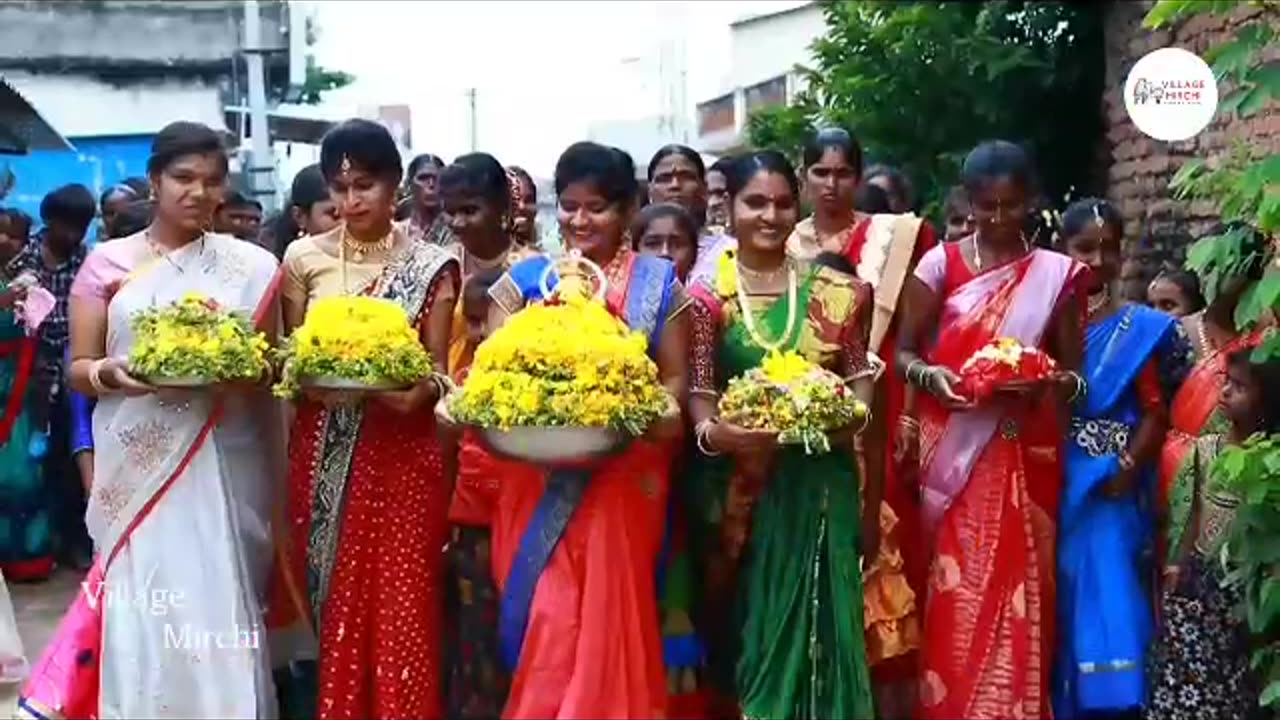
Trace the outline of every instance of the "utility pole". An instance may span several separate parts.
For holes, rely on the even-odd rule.
[[[275,184],[272,179],[275,168],[268,123],[264,65],[262,45],[259,0],[244,0],[244,52],[247,62],[251,139],[251,151],[247,171],[252,195],[259,199],[267,209],[275,209]]]
[[[469,133],[470,147],[471,152],[477,152],[479,148],[478,144],[476,88],[472,87],[466,91],[468,102]]]

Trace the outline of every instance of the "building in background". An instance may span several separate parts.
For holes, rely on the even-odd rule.
[[[746,145],[746,119],[754,111],[767,107],[787,104],[802,88],[802,78],[795,66],[810,63],[810,46],[826,30],[820,3],[811,2],[793,8],[748,18],[731,23],[731,65],[723,90],[717,96],[697,104],[696,115],[697,147],[706,154],[721,155],[739,151]]]
[[[158,130],[176,119],[196,121],[227,133],[228,144],[235,148],[249,133],[244,22],[245,4],[237,0],[99,0],[92,2],[0,2],[0,76],[29,99],[76,148],[75,152],[39,151],[10,162],[17,183],[6,202],[32,213],[45,193],[62,184],[79,181],[97,193],[128,176],[144,175],[152,138]],[[317,138],[329,124],[292,118],[274,105],[290,96],[290,5],[282,0],[260,0],[261,43],[267,92],[274,109],[268,124],[278,141],[297,135],[305,139]],[[241,165],[233,154],[233,173]]]

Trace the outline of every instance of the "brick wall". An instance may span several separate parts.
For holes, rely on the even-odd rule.
[[[1180,202],[1172,199],[1166,185],[1183,162],[1192,157],[1213,157],[1222,153],[1238,139],[1268,153],[1280,153],[1280,104],[1273,100],[1268,106],[1248,119],[1237,119],[1220,112],[1208,129],[1188,141],[1168,143],[1151,139],[1139,132],[1127,116],[1122,96],[1124,81],[1133,64],[1146,53],[1162,47],[1177,46],[1202,55],[1206,49],[1232,36],[1240,21],[1259,11],[1244,7],[1233,16],[1198,15],[1168,29],[1149,31],[1140,22],[1155,0],[1127,1],[1119,0],[1109,3],[1106,20],[1107,90],[1104,100],[1108,131],[1104,142],[1109,163],[1107,196],[1120,210],[1125,219],[1130,259],[1125,272],[1129,292],[1137,292],[1164,261],[1180,261],[1188,240],[1197,236],[1217,219],[1212,205],[1204,202]],[[1231,88],[1219,85],[1220,98],[1225,98]],[[1279,47],[1271,56],[1280,57]]]

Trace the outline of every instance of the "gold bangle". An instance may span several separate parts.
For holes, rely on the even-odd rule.
[[[714,398],[718,398],[719,394],[714,390],[695,388],[693,388],[688,391],[691,396],[694,395]]]
[[[872,413],[869,408],[864,415],[862,424],[854,433],[855,437],[861,436],[864,431],[868,428],[872,418]]]
[[[843,383],[848,384],[869,377],[873,377],[877,375],[877,369],[874,367],[869,367],[844,378]]]
[[[1081,396],[1087,393],[1087,383],[1080,374],[1074,371],[1068,371],[1068,374],[1075,380],[1076,386],[1075,391],[1068,399],[1068,403],[1073,402]]]
[[[101,370],[106,361],[106,357],[91,361],[88,371],[88,379],[91,386],[98,396],[109,394],[112,391],[103,382],[101,378]]]
[[[698,450],[704,455],[708,457],[714,457],[723,454],[710,446],[708,437],[711,426],[719,421],[715,418],[707,418],[697,424],[694,431],[695,437],[695,444]]]

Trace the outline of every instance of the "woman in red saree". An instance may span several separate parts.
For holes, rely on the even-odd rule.
[[[655,581],[667,512],[668,482],[674,447],[683,427],[678,418],[658,437],[636,439],[625,451],[591,470],[588,479],[490,455],[469,432],[459,456],[459,476],[450,514],[455,523],[486,524],[492,532],[492,570],[500,592],[499,649],[513,676],[503,718],[664,718],[668,709]],[[689,298],[668,261],[634,252],[624,240],[637,190],[632,162],[620,150],[581,142],[567,149],[556,166],[559,221],[567,244],[603,268],[608,280],[607,304],[635,330],[645,334],[664,383],[674,397],[685,397]],[[491,329],[528,303],[542,299],[539,281],[550,261],[540,256],[519,262],[492,289]]]
[[[317,688],[306,675],[286,704],[299,703],[307,717],[334,718],[442,717],[442,625],[448,493],[432,409],[444,385],[437,373],[410,390],[380,393],[358,398],[308,396],[298,403],[291,434],[288,495],[292,585],[306,593],[306,609],[319,633]],[[444,372],[459,268],[453,253],[393,226],[393,199],[402,170],[398,151],[388,131],[373,122],[352,119],[326,134],[321,150],[321,167],[344,222],[329,233],[297,240],[285,251],[283,302],[286,331],[301,325],[309,305],[318,299],[338,295],[365,294],[396,301],[419,330],[439,374]]]
[[[1055,516],[1062,475],[1060,452],[1064,403],[1058,398],[1059,388],[1079,389],[1078,369],[1082,344],[1084,267],[1061,254],[1029,248],[1021,234],[1031,170],[1022,149],[997,140],[977,147],[964,162],[964,179],[972,199],[978,228],[972,239],[938,246],[925,255],[908,285],[897,362],[905,378],[932,393],[920,395],[922,514],[932,559],[924,626],[918,718],[997,720],[1050,717],[1049,676],[1053,645]],[[957,395],[958,370],[975,352],[999,337],[1011,337],[1052,354],[1065,371],[1045,386],[1006,391],[990,403],[977,405]]]
[[[1181,318],[1181,326],[1189,338],[1195,355],[1195,363],[1173,400],[1170,410],[1170,425],[1159,459],[1159,487],[1162,501],[1157,507],[1165,510],[1167,524],[1176,528],[1188,523],[1192,497],[1176,490],[1174,481],[1183,465],[1189,458],[1197,437],[1206,433],[1226,431],[1226,421],[1218,411],[1218,398],[1226,378],[1227,359],[1233,352],[1258,344],[1265,329],[1264,323],[1246,332],[1238,331],[1234,319],[1236,306],[1250,283],[1260,279],[1264,267],[1263,238],[1246,230],[1245,242],[1248,246],[1241,249],[1241,257],[1254,257],[1254,261],[1235,275],[1223,279],[1212,302],[1203,310]],[[1210,234],[1221,235],[1231,229],[1223,226]]]
[[[923,604],[928,559],[920,538],[918,479],[914,471],[915,457],[905,457],[906,448],[915,446],[917,427],[912,412],[914,390],[895,374],[885,374],[885,423],[898,441],[883,448],[884,495],[879,556],[868,565],[865,589],[867,651],[882,717],[910,717],[912,711],[919,639],[919,611]],[[888,362],[896,353],[897,310],[904,283],[924,253],[938,243],[931,226],[914,215],[865,215],[854,210],[854,196],[862,175],[862,148],[852,135],[839,127],[816,131],[804,149],[804,185],[816,213],[796,226],[787,245],[792,255],[809,259],[821,253],[834,253],[846,259],[854,274],[874,287],[875,299],[869,348]]]

